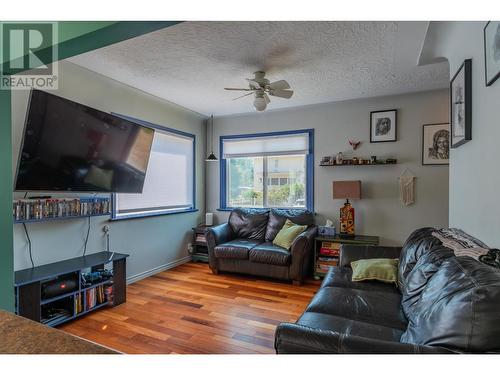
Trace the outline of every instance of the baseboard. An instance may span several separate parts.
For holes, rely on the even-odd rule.
[[[168,263],[154,268],[140,273],[129,277],[126,279],[127,285],[138,281],[153,275],[169,269],[173,268],[177,266],[191,261],[191,256],[187,256]]]

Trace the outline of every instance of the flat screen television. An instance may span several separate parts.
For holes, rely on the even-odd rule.
[[[141,193],[144,182],[154,135],[154,130],[114,115],[97,110],[43,91],[33,90],[30,98],[16,176],[15,191],[38,191],[102,192]]]

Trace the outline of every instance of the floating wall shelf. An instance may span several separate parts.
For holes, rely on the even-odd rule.
[[[394,165],[398,164],[397,161],[393,162],[387,162],[384,160],[377,161],[377,163],[353,164],[355,163],[347,164],[319,164],[320,167],[361,167],[368,166],[387,165]]]
[[[71,219],[86,218],[90,216],[91,217],[106,216],[110,216],[110,215],[109,211],[108,213],[99,214],[85,215],[72,216],[50,217],[46,217],[38,219],[18,220],[14,220],[14,224],[27,223],[41,222],[54,221]]]

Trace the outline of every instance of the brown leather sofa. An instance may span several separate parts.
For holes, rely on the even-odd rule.
[[[331,268],[314,298],[296,323],[282,323],[276,328],[275,345],[277,353],[490,353],[500,353],[500,327],[498,315],[500,308],[500,269],[491,266],[469,257],[457,256],[438,239],[432,235],[434,228],[423,228],[413,232],[402,247],[343,245],[341,253],[340,266]],[[355,260],[369,258],[399,258],[398,285],[370,281],[353,282],[350,263]]]
[[[294,284],[301,284],[303,280],[310,270],[313,253],[314,239],[317,229],[314,223],[314,214],[306,210],[290,209],[235,209],[231,212],[228,222],[211,228],[207,232],[207,238],[209,257],[209,265],[213,273],[216,274],[221,271],[241,273],[286,280],[292,280]],[[297,237],[289,250],[276,246],[272,242],[284,224],[287,218],[299,225],[307,225],[308,229]]]

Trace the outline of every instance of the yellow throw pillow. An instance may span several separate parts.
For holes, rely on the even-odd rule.
[[[399,259],[376,258],[378,259],[364,259],[352,262],[351,263],[351,267],[353,271],[352,277],[352,281],[376,280],[388,283],[397,283],[397,270]]]
[[[281,230],[278,233],[273,241],[273,244],[282,247],[286,249],[290,249],[296,237],[307,229],[307,225],[298,225],[287,219]]]

